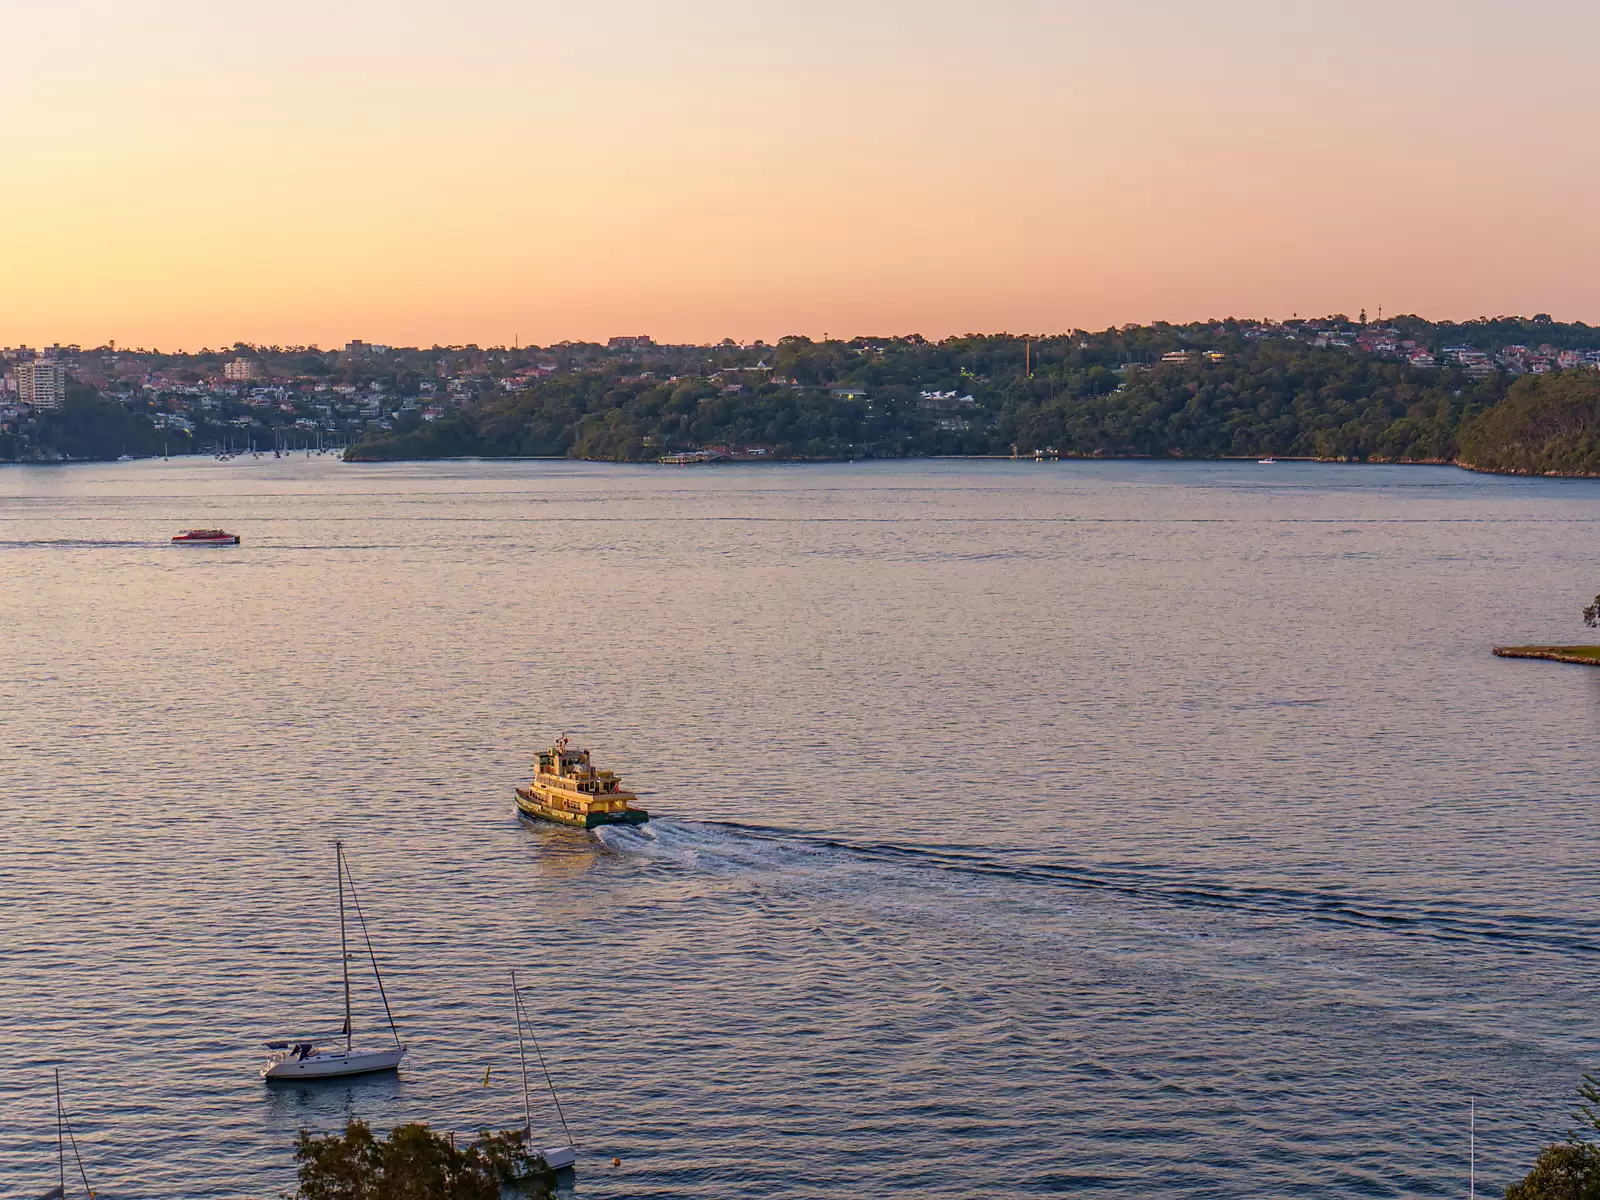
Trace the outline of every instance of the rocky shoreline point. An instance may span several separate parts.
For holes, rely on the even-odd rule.
[[[1507,658],[1543,659],[1552,661],[1600,667],[1600,645],[1588,646],[1497,646],[1492,649],[1496,656]]]

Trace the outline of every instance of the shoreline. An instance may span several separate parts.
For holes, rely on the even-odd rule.
[[[681,464],[660,462],[655,459],[621,460],[554,455],[469,455],[432,457],[348,458],[336,453],[333,460],[348,465],[370,466],[402,463],[527,462],[563,462],[625,466],[656,466],[687,467],[854,464],[886,462],[951,461],[1042,463],[1132,462],[1182,464],[1233,464],[1269,465],[1306,464],[1364,467],[1449,467],[1480,475],[1530,479],[1575,480],[1600,480],[1600,473],[1552,472],[1490,468],[1463,461],[1444,459],[1346,459],[1305,456],[1275,456],[1273,464],[1261,464],[1255,455],[1200,457],[1157,455],[1133,455],[1063,454],[1037,457],[1033,454],[955,454],[885,457],[763,458],[715,459]],[[114,465],[122,461],[147,462],[159,459],[177,461],[211,458],[205,453],[136,456],[130,460],[102,458],[0,459],[0,467],[64,467],[88,465]]]
[[[1536,659],[1600,668],[1600,645],[1588,646],[1547,646],[1529,645],[1525,646],[1497,646],[1493,648],[1493,655],[1503,658]]]
[[[715,459],[685,463],[663,463],[656,459],[621,460],[564,456],[524,456],[470,455],[421,458],[340,458],[342,462],[358,465],[413,462],[563,461],[628,466],[652,466],[691,467],[843,464],[882,462],[955,461],[1038,463],[1131,462],[1185,464],[1227,463],[1257,465],[1315,464],[1360,467],[1450,467],[1475,474],[1511,478],[1592,480],[1600,478],[1600,474],[1493,469],[1451,459],[1346,459],[1305,456],[1276,456],[1273,464],[1261,464],[1257,455],[1206,457],[1191,457],[1160,455],[1103,455],[1063,454],[1037,457],[1031,454],[950,454],[888,457],[762,458]]]

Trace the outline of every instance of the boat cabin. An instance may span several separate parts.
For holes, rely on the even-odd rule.
[[[590,751],[586,749],[567,749],[564,738],[557,746],[540,753],[537,771],[537,782],[562,789],[592,795],[606,795],[622,793],[620,778],[610,770],[596,769],[592,764]]]

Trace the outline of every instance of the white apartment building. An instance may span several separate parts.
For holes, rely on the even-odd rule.
[[[18,362],[15,369],[18,388],[18,398],[21,403],[30,405],[35,411],[60,408],[64,404],[66,383],[66,368],[64,364],[53,360],[44,359]]]
[[[258,366],[254,361],[243,358],[238,358],[224,364],[223,370],[224,378],[231,381],[248,381],[259,377],[260,373]]]

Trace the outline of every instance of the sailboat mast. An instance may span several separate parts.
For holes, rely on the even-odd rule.
[[[344,874],[342,858],[342,841],[336,841],[336,868],[339,878],[339,900],[341,959],[343,978],[345,1018],[344,1029],[347,1057],[351,1050],[352,1025],[351,1020],[351,997],[346,938],[346,925],[344,895]]]
[[[1469,1200],[1475,1200],[1475,1097],[1470,1099],[1469,1122]]]
[[[54,1074],[57,1105],[58,1135],[58,1161],[60,1196],[65,1197],[64,1147],[63,1116],[64,1112],[62,1102],[59,1072],[59,1068],[55,1068]]]
[[[519,1056],[525,1112],[525,1137],[531,1140],[531,1107],[528,1084],[527,1067],[522,1032],[522,1012],[516,980],[516,973],[513,968],[511,975],[519,1049]]]

